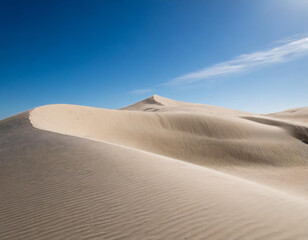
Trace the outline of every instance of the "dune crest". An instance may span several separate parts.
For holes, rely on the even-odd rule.
[[[268,116],[281,119],[289,120],[300,121],[298,122],[308,123],[308,107],[302,107],[304,108],[299,108],[291,109],[284,111],[276,113],[268,114]]]
[[[255,165],[286,166],[299,166],[307,163],[308,149],[304,146],[307,136],[307,128],[303,126],[296,126],[289,123],[279,122],[282,124],[264,124],[278,121],[255,114],[247,114],[217,107],[199,104],[186,104],[154,95],[125,109],[130,111],[123,111],[103,109],[71,105],[50,105],[37,108],[31,111],[30,120],[34,127],[44,130],[75,136],[82,137],[119,144],[207,166],[232,166],[236,165],[243,166]],[[191,112],[187,111],[192,108]]]
[[[307,135],[307,127],[288,120],[279,120],[261,115],[226,109],[218,107],[200,104],[183,103],[155,95],[130,106],[126,111],[102,109],[71,105],[49,105],[37,108],[30,112],[30,120],[34,127],[44,130],[100,141],[113,143],[158,154],[204,166],[210,167],[282,190],[299,194],[306,199],[308,197],[305,183],[308,179],[302,168],[307,166],[308,152],[306,141]],[[293,172],[301,172],[300,177],[295,177]],[[295,178],[299,180],[289,180]]]
[[[193,103],[188,103],[174,100],[156,95],[150,97],[138,102],[128,106],[120,109],[121,110],[139,111],[150,112],[169,112],[188,113],[203,114],[224,115],[234,115],[244,114],[249,115],[249,113],[244,112],[221,107],[203,104]]]

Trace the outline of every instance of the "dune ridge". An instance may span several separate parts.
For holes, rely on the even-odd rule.
[[[307,166],[307,145],[303,140],[307,133],[307,127],[303,121],[286,120],[205,105],[184,103],[160,97],[156,95],[119,111],[69,105],[47,105],[0,121],[0,180],[1,184],[0,205],[0,239],[207,239],[307,239],[308,235]]]
[[[247,114],[249,115],[250,113],[245,112],[226,108],[203,104],[193,103],[188,103],[174,100],[156,95],[154,95],[141,101],[120,109],[121,110],[137,111],[150,112],[185,112],[192,113],[192,112],[200,114],[201,113],[211,114],[218,115]]]
[[[267,115],[274,118],[278,118],[280,119],[297,121],[305,123],[308,123],[308,107],[305,107],[301,108],[297,108],[291,109],[284,111],[276,113],[269,114]]]
[[[277,166],[300,166],[307,163],[308,150],[305,144],[307,140],[308,132],[306,127],[259,116],[230,110],[223,111],[223,108],[208,107],[197,104],[190,104],[199,109],[197,115],[194,110],[189,114],[190,105],[172,100],[170,104],[164,97],[162,103],[154,101],[152,97],[140,102],[135,105],[137,110],[133,111],[123,111],[103,109],[71,105],[50,105],[37,108],[31,111],[30,119],[33,126],[42,129],[69,135],[83,137],[115,143],[179,159],[206,166],[235,165],[245,166],[253,164]],[[142,104],[146,104],[146,109],[151,108],[153,112],[146,112],[138,110]]]

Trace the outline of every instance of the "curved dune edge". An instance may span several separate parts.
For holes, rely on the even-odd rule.
[[[307,146],[295,133],[301,129],[289,122],[276,124],[277,120],[255,114],[251,114],[204,105],[183,103],[155,96],[130,106],[128,111],[111,110],[71,105],[49,105],[37,108],[30,112],[30,122],[36,128],[57,133],[99,141],[112,143],[161,155],[208,167],[264,185],[296,196],[308,200],[308,196],[305,183],[308,181],[307,162],[308,151]],[[198,109],[198,114],[189,110],[192,108]],[[150,112],[144,112],[145,108],[151,108]]]
[[[30,114],[30,120],[33,126],[39,129],[75,136],[109,142],[127,146],[206,166],[241,166],[260,165],[285,167],[286,166],[301,166],[307,163],[308,150],[306,144],[284,129],[278,126],[268,125],[245,119],[241,116],[228,115],[224,116],[193,114],[178,112],[168,112],[150,113],[134,111],[121,111],[71,105],[48,105],[33,109]]]
[[[0,171],[1,181],[5,182],[0,199],[0,221],[1,225],[0,234],[1,239],[111,239],[262,239],[308,239],[308,205],[306,201],[267,187],[213,170],[173,159],[121,146],[39,130],[30,125],[28,117],[23,114],[0,123],[0,132],[3,140],[0,145],[5,158],[0,157]]]
[[[290,120],[299,122],[308,123],[308,107],[302,107],[304,108],[299,108],[291,109],[284,111],[276,113],[268,114],[268,116],[275,118],[286,120]]]
[[[201,166],[191,163],[188,161],[177,159],[162,155],[142,150],[143,149],[138,149],[128,146],[106,141],[93,138],[85,137],[81,137],[76,135],[66,134],[59,132],[54,132],[54,133],[66,135],[68,136],[79,137],[86,140],[95,141],[103,144],[107,144],[109,146],[119,147],[121,150],[125,151],[125,150],[137,152],[135,153],[140,154],[145,154],[149,157],[159,158],[176,163],[181,163],[188,164],[187,166],[188,168],[199,169],[206,169],[206,171],[212,172],[212,173],[229,178],[233,178],[243,183],[252,184],[263,190],[259,190],[262,192],[266,189],[266,191],[272,191],[279,195],[284,196],[284,197],[293,199],[295,201],[299,200],[299,202],[306,204],[308,204],[308,202],[302,201],[304,200],[286,192],[280,191],[274,188],[272,188],[263,184],[259,184],[258,182],[251,181],[248,179],[243,178],[235,175],[229,174],[227,172],[216,170],[218,169],[206,167]],[[42,129],[38,127],[33,125],[34,123],[33,119],[31,114],[33,110],[31,110],[29,114],[29,119],[32,126],[36,128],[41,130],[53,132],[48,129]],[[107,111],[109,110],[107,109],[103,109]],[[115,110],[110,110],[113,111]]]

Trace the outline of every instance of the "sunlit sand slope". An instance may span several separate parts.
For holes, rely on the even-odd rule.
[[[181,120],[178,115],[159,116],[154,114],[138,114],[104,110],[67,106],[51,106],[33,110],[31,120],[34,125],[44,127],[47,131],[34,128],[30,122],[28,112],[0,121],[0,184],[1,188],[0,201],[0,239],[184,239],[301,239],[306,240],[308,236],[308,206],[307,201],[271,188],[203,167],[134,149],[104,142],[94,141],[79,137],[84,136],[103,140],[115,134],[114,142],[122,137],[129,143],[129,135],[136,134],[133,138],[143,137],[146,141],[157,134],[157,143],[163,133],[170,133],[172,137],[166,142],[171,148],[175,146],[173,132],[181,132],[176,136],[185,138],[200,133],[200,139],[207,137],[218,140],[226,138],[230,141],[249,142],[251,135],[259,133],[254,140],[256,144],[269,138],[268,145],[275,139],[281,146],[288,141],[294,145],[295,151],[299,151],[304,144],[279,127],[267,126],[244,119],[202,119],[195,117],[191,120]],[[253,163],[285,165],[302,164],[306,160],[299,154],[291,164],[286,158],[280,161],[274,157],[266,161],[251,159]],[[235,158],[227,156],[223,161],[232,160],[232,164],[238,164]],[[92,124],[104,126],[97,129],[97,133],[91,129]],[[52,131],[79,135],[77,137],[56,133]],[[247,157],[243,164],[252,164]],[[122,124],[122,118],[127,121],[126,128]],[[201,130],[196,129],[194,124],[200,124]],[[213,129],[208,127],[213,123]],[[233,130],[227,131],[227,126]],[[137,130],[138,123],[141,130]],[[155,130],[146,130],[147,127]]]
[[[271,114],[267,115],[273,117],[278,118],[290,120],[300,121],[301,122],[308,123],[308,107],[303,107],[305,108],[300,108],[292,109],[281,112]]]
[[[280,120],[217,107],[198,104],[187,104],[155,96],[136,104],[135,107],[140,110],[145,106],[155,112],[109,110],[71,105],[50,105],[37,108],[31,111],[31,122],[35,128],[75,136],[111,142],[123,145],[206,166],[249,166],[253,165],[282,166],[302,166],[307,164],[308,150],[307,146],[308,138],[308,128],[304,125],[298,125]]]

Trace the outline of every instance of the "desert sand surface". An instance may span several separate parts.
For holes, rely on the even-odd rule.
[[[299,108],[291,109],[281,112],[270,114],[268,115],[275,118],[279,118],[289,120],[299,121],[301,122],[308,123],[308,107],[303,107],[305,108]]]
[[[71,105],[50,105],[39,107],[0,121],[0,239],[188,239],[308,239],[308,129],[307,108],[266,115],[261,115],[201,104],[184,103],[155,95],[142,101],[119,110],[113,110]]]

